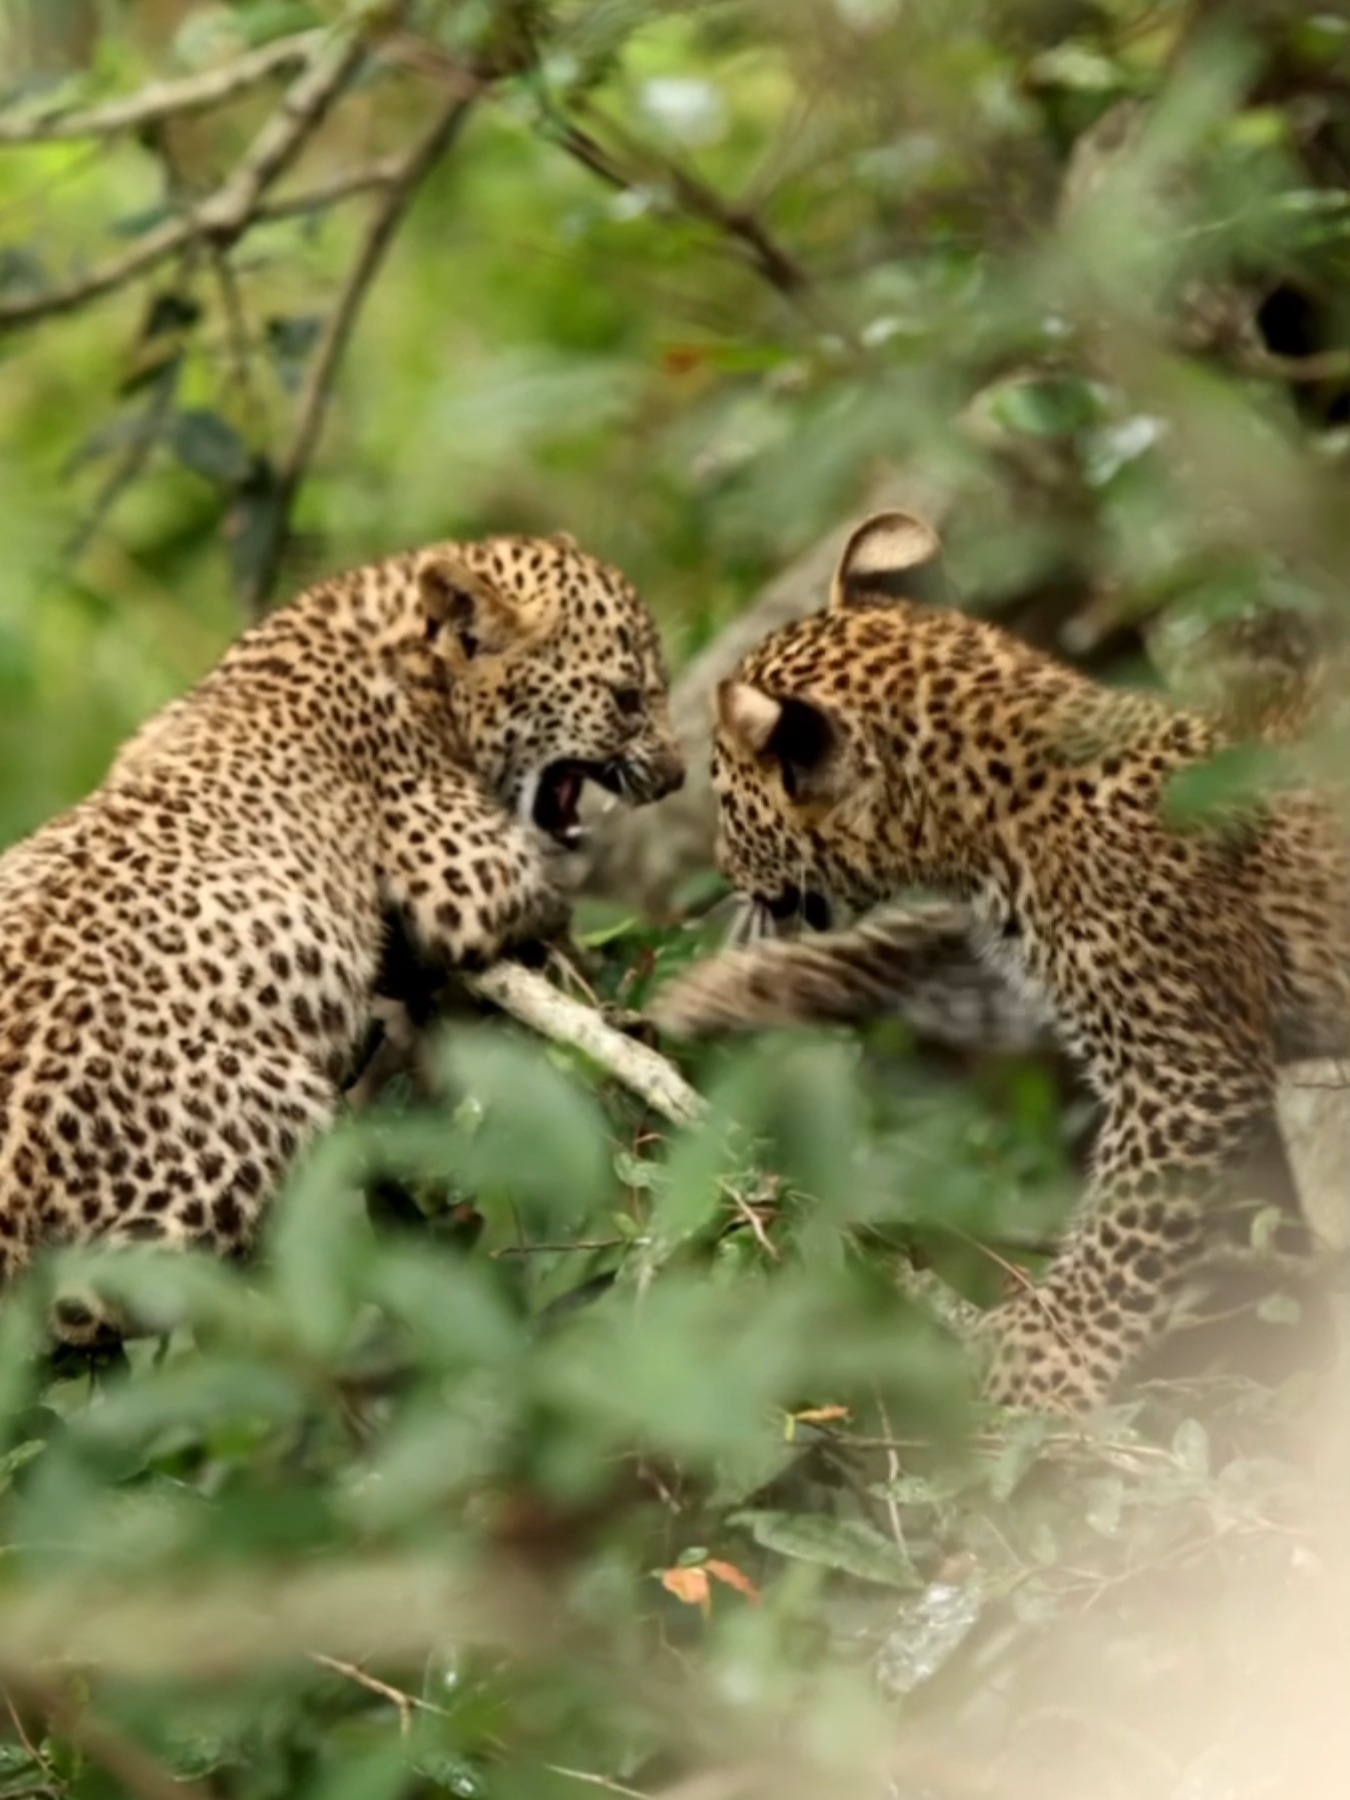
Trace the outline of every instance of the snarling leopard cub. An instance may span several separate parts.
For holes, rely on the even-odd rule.
[[[562,537],[446,543],[390,558],[314,586],[245,634],[194,691],[167,707],[127,744],[97,791],[0,857],[0,1281],[46,1246],[146,1239],[234,1254],[249,1248],[262,1207],[297,1149],[327,1123],[367,1022],[390,913],[423,950],[453,966],[487,962],[517,941],[555,932],[569,913],[558,873],[577,837],[579,793],[593,779],[635,803],[653,801],[681,784],[684,763],[669,721],[666,674],[654,621],[625,578]],[[57,1310],[58,1332],[70,1342],[91,1341],[116,1325],[74,1302]]]

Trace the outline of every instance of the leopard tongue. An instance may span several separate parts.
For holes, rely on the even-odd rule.
[[[585,830],[578,811],[579,803],[585,783],[583,775],[567,770],[557,780],[552,797],[558,820],[556,835],[570,850],[579,849],[585,836]]]
[[[580,776],[569,771],[559,778],[554,791],[554,800],[565,829],[570,829],[574,821],[582,782]]]

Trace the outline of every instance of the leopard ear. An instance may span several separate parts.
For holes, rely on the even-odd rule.
[[[581,549],[578,540],[568,531],[558,531],[551,534],[551,542],[564,549],[575,551]]]
[[[946,582],[942,562],[942,543],[935,530],[915,515],[901,510],[873,514],[852,533],[844,549],[832,583],[830,610],[837,610],[887,597],[934,601],[946,598]]]
[[[731,680],[720,683],[717,692],[717,717],[722,730],[753,758],[777,762],[787,796],[803,804],[830,804],[843,797],[850,783],[847,738],[831,712],[811,702],[793,697],[778,699],[749,684]]]
[[[499,653],[521,634],[523,624],[515,607],[498,589],[459,559],[446,553],[438,553],[421,564],[417,578],[428,638],[441,643],[454,663],[466,663],[479,655]]]
[[[749,684],[728,679],[719,683],[716,692],[716,707],[718,723],[732,741],[753,756],[759,756],[764,752],[782,713],[782,703]]]

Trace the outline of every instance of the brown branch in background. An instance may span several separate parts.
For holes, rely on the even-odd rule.
[[[616,189],[628,191],[662,182],[683,211],[705,222],[732,241],[756,272],[782,296],[800,304],[813,286],[806,270],[773,236],[753,212],[730,205],[699,178],[670,160],[629,143],[626,147],[630,156],[653,164],[650,176],[627,173],[596,138],[569,121],[552,119],[556,142],[568,155]]]
[[[583,167],[620,192],[662,188],[682,213],[707,225],[730,242],[747,266],[807,319],[815,329],[832,334],[860,359],[868,355],[849,322],[828,306],[810,272],[774,236],[753,208],[729,203],[699,177],[666,156],[660,156],[621,133],[612,123],[606,123],[606,132],[622,139],[632,167],[627,169],[595,137],[571,121],[553,116],[549,117],[555,143]]]
[[[286,91],[280,105],[265,123],[227,183],[195,210],[199,229],[221,242],[229,243],[250,221],[263,194],[292,163],[368,53],[369,35],[359,30],[346,37],[336,37],[320,48],[307,68]]]
[[[259,206],[254,216],[256,223],[272,223],[325,210],[337,203],[388,187],[400,174],[402,163],[398,156],[392,154],[337,174],[297,193],[285,195]]]
[[[421,184],[455,140],[476,98],[477,84],[447,105],[411,150],[389,173],[382,198],[372,217],[308,367],[291,440],[277,470],[271,509],[271,526],[241,599],[252,616],[261,611],[274,583],[286,547],[291,510],[318,444],[335,380],[362,305],[393,238]]]
[[[219,107],[273,76],[310,63],[324,34],[311,30],[277,39],[230,63],[181,80],[152,82],[129,96],[83,110],[59,111],[30,120],[0,118],[0,146],[41,144],[56,141],[106,137],[135,130],[170,117],[178,118]]]
[[[205,237],[224,247],[235,241],[257,217],[262,196],[293,162],[368,52],[370,35],[361,31],[323,41],[256,136],[248,151],[226,180],[193,209],[156,227],[125,253],[106,260],[72,283],[30,292],[0,304],[0,326],[18,327],[68,312],[121,287],[149,271],[198,238]]]
[[[728,203],[697,175],[622,133],[611,121],[604,122],[607,135],[621,140],[631,168],[625,166],[591,133],[550,109],[546,120],[552,141],[591,173],[621,193],[663,187],[682,211],[703,221],[732,242],[747,263],[779,294],[812,316],[816,323],[853,342],[849,328],[838,320],[825,318],[810,273],[772,234],[753,210]],[[386,47],[389,59],[438,84],[458,77],[455,63],[443,52],[413,37],[393,37]]]
[[[198,233],[194,214],[167,221],[145,234],[131,250],[107,259],[80,278],[63,286],[46,287],[0,303],[0,327],[20,327],[65,314],[124,286],[142,274],[146,274],[181,249]]]

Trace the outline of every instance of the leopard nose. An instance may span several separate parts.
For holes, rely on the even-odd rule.
[[[661,799],[681,789],[686,781],[686,766],[682,751],[672,750],[657,765],[654,793],[654,798]]]

